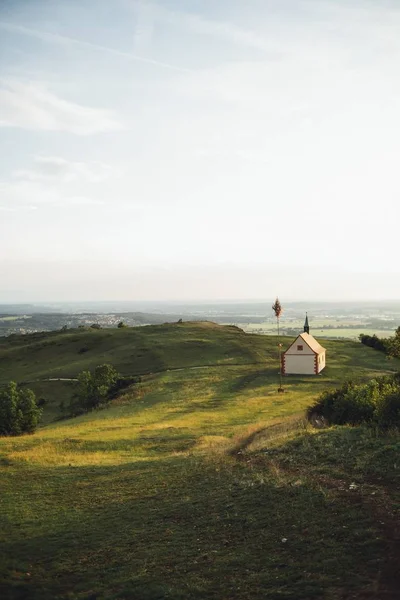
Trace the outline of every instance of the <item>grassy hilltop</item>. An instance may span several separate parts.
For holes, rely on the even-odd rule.
[[[75,377],[81,370],[93,368],[100,362],[110,362],[123,374],[141,374],[196,365],[247,363],[262,362],[270,351],[270,346],[265,344],[260,336],[249,336],[234,326],[226,327],[208,322],[169,324],[117,329],[80,329],[38,333],[25,336],[11,336],[0,340],[0,355],[2,367],[2,378],[7,370],[19,379],[53,377]]]
[[[143,375],[184,368],[241,366],[245,377],[255,378],[258,369],[262,371],[262,376],[275,383],[278,371],[277,338],[246,334],[235,326],[223,326],[208,322],[187,322],[189,323],[156,325],[143,327],[115,329],[80,329],[38,333],[22,336],[12,336],[0,339],[0,385],[12,380],[29,386],[40,397],[44,397],[48,402],[44,417],[45,424],[59,416],[58,405],[61,400],[68,400],[74,392],[74,382],[62,381],[45,381],[51,379],[73,379],[83,370],[92,370],[99,364],[110,363],[123,375]],[[295,378],[290,379],[289,388],[301,390],[301,397],[305,398],[306,387],[310,383],[313,397],[327,387],[351,376],[365,378],[376,372],[395,368],[394,363],[389,363],[384,356],[354,342],[325,340],[329,358],[328,368],[317,380],[304,378],[300,389]],[[283,347],[293,339],[282,337]],[[193,375],[186,373],[185,379]],[[223,376],[229,378],[229,371]]]
[[[364,428],[335,428],[315,432],[300,421],[303,411],[321,391],[349,377],[365,378],[399,366],[368,347],[350,341],[323,341],[328,350],[328,367],[320,377],[285,378],[286,394],[277,394],[278,375],[276,339],[245,334],[236,328],[204,323],[186,323],[119,330],[79,330],[4,339],[0,345],[0,384],[12,379],[20,382],[56,378],[73,378],[81,371],[109,361],[124,375],[142,374],[142,382],[128,390],[105,409],[77,418],[57,422],[59,400],[73,393],[74,382],[37,382],[28,385],[47,398],[45,426],[32,436],[0,439],[0,595],[7,600],[97,600],[225,599],[394,598],[396,557],[393,523],[399,501],[398,434],[379,435]]]

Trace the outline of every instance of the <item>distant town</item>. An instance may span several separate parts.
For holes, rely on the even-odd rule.
[[[63,328],[74,328],[96,326],[104,328],[116,328],[120,322],[127,326],[143,326],[166,322],[207,320],[222,324],[233,324],[248,332],[263,335],[274,335],[276,331],[276,323],[271,310],[271,302],[265,301],[231,302],[193,302],[189,303],[169,302],[105,302],[30,304],[9,304],[0,305],[0,336],[55,330]],[[320,337],[343,339],[357,339],[361,333],[375,334],[384,337],[392,335],[400,323],[400,302],[391,301],[378,303],[368,302],[305,302],[283,303],[284,311],[281,318],[281,334],[288,336],[297,335],[304,322],[304,314],[308,311],[312,333]]]

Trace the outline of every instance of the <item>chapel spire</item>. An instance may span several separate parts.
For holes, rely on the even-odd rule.
[[[308,320],[308,316],[306,312],[306,317],[304,327],[304,332],[309,334],[310,329]]]

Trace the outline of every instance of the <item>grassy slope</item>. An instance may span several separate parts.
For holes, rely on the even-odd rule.
[[[79,372],[86,369],[90,370],[105,362],[113,364],[122,375],[135,375],[193,366],[264,363],[271,363],[276,353],[276,346],[263,343],[263,339],[258,336],[247,336],[236,328],[224,327],[205,322],[199,323],[169,324],[134,328],[91,330],[71,330],[67,332],[48,332],[0,339],[0,386],[13,379],[19,383],[28,382],[29,387],[34,390],[38,398],[45,398],[48,402],[44,416],[44,423],[50,422],[59,416],[59,403],[69,401],[75,390],[74,382],[36,381],[51,378],[75,378]]]
[[[202,323],[169,324],[132,328],[92,330],[73,330],[62,333],[58,332],[42,333],[18,337],[13,339],[5,338],[0,344],[0,381],[12,376],[18,380],[37,379],[48,377],[75,377],[81,370],[93,368],[101,362],[112,362],[122,374],[139,374],[195,365],[247,363],[263,361],[270,350],[270,346],[263,344],[262,338],[255,336],[247,336],[234,327],[225,327],[206,322]]]
[[[74,378],[83,369],[93,369],[99,364],[106,362],[111,363],[124,375],[137,375],[187,367],[214,365],[243,365],[243,377],[257,378],[256,372],[246,366],[255,365],[266,378],[275,379],[277,368],[277,338],[246,334],[233,327],[225,327],[210,323],[182,323],[110,330],[72,330],[68,332],[53,332],[5,338],[0,341],[0,386],[11,380],[21,383],[26,381],[39,398],[45,398],[48,402],[44,417],[44,423],[49,423],[59,416],[59,405],[61,401],[67,401],[75,391],[73,382],[59,382],[37,381],[52,378]],[[371,372],[397,368],[385,356],[355,342],[323,340],[328,352],[329,368],[317,380],[302,380],[301,397],[305,394],[307,386],[314,392],[351,375],[357,377],[371,376]],[[296,390],[298,380],[290,378],[287,388]]]
[[[107,359],[126,374],[132,356],[139,352],[133,340],[150,349],[147,356],[158,356],[158,362],[143,362],[144,371],[202,364],[220,365],[199,370],[172,371],[145,376],[141,384],[117,400],[109,409],[45,427],[32,436],[0,440],[1,487],[0,562],[0,591],[6,599],[155,599],[340,598],[357,597],[357,589],[379,599],[387,551],[385,534],[378,522],[383,519],[362,502],[365,485],[368,498],[378,498],[377,511],[386,502],[392,511],[398,471],[394,468],[399,436],[381,439],[361,430],[335,429],[315,434],[297,427],[294,420],[322,388],[352,375],[365,377],[386,367],[398,367],[367,347],[346,342],[327,342],[330,359],[326,373],[318,378],[286,379],[286,393],[278,396],[274,339],[243,335],[234,330],[206,325],[183,325],[114,332],[82,332],[70,334],[66,346],[12,349],[16,358],[24,353],[40,363],[40,375],[70,376]],[[77,364],[78,336],[94,342],[90,364],[87,352],[79,356],[86,364]],[[25,358],[25,364],[17,365],[12,377],[25,379],[36,373]],[[14,366],[5,348],[5,357],[9,375]],[[350,497],[349,486],[355,481],[358,487]],[[392,472],[392,479],[387,482],[384,474]],[[362,461],[355,459],[357,447]],[[60,367],[53,354],[56,349]]]

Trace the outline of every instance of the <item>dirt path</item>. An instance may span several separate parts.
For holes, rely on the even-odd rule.
[[[191,370],[198,370],[214,368],[244,367],[249,367],[263,364],[265,363],[239,363],[217,364],[204,365],[183,367],[179,367],[159,370],[160,371],[151,371],[139,374],[133,375],[136,377],[144,377],[148,375],[156,375],[169,372],[177,372]],[[70,378],[60,377],[58,378],[49,378],[25,381],[21,382],[21,384],[26,384],[46,382],[76,382],[79,380],[76,378]]]

